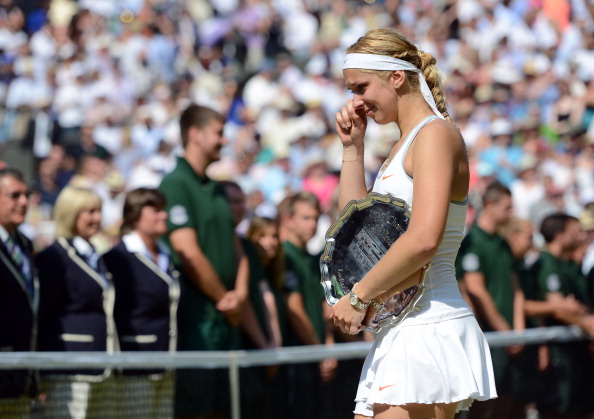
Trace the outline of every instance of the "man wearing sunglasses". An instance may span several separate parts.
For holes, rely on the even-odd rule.
[[[29,190],[21,171],[9,168],[0,169],[0,352],[19,352],[35,350],[38,297],[38,284],[32,257],[32,243],[17,228],[24,222],[29,203]],[[28,370],[0,370],[0,418],[30,418],[32,402],[37,390],[36,372]]]

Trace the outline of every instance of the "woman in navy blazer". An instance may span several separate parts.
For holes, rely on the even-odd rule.
[[[159,239],[167,230],[166,222],[165,197],[159,190],[151,188],[140,188],[127,193],[123,210],[123,222],[121,228],[122,241],[103,256],[112,275],[116,292],[115,311],[115,319],[122,351],[162,351],[175,352],[177,343],[177,310],[180,294],[178,274],[174,269],[169,256],[168,248],[160,243]],[[127,370],[117,381],[118,411],[133,411],[136,417],[168,418],[173,416],[174,379],[171,371],[151,371]]]
[[[58,196],[54,209],[56,232],[56,241],[37,256],[40,288],[39,331],[38,348],[42,351],[105,351],[111,354],[118,349],[113,313],[115,298],[115,293],[110,275],[90,241],[101,229],[101,198],[89,189],[67,185]],[[115,383],[110,369],[95,369],[80,371],[65,370],[45,373],[42,379],[42,389],[46,394],[46,413],[48,417],[59,417],[86,418],[89,412],[100,412],[105,417],[112,416],[115,391]]]

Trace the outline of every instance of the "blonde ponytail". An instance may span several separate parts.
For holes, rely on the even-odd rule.
[[[443,92],[441,75],[436,65],[436,60],[434,56],[429,53],[419,51],[419,55],[421,59],[421,64],[419,68],[421,69],[435,101],[438,109],[449,122],[453,122],[447,110],[447,104],[445,96]]]

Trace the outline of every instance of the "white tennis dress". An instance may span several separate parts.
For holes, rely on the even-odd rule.
[[[443,239],[427,273],[425,281],[425,291],[415,310],[399,326],[383,328],[375,337],[375,341],[365,361],[357,393],[355,414],[373,417],[373,404],[403,405],[413,403],[429,404],[458,402],[457,410],[467,410],[474,400],[485,400],[497,397],[489,348],[485,338],[471,310],[461,296],[455,276],[454,262],[463,235],[467,202],[450,202],[449,210]],[[412,142],[421,128],[437,116],[430,116],[419,123],[404,140],[403,144],[388,165],[378,174],[372,192],[394,195],[412,205],[413,191],[413,182],[404,169],[404,158]]]

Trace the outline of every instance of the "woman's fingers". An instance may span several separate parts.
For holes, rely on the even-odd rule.
[[[331,315],[334,325],[338,327],[343,333],[354,335],[360,332],[361,327],[361,323],[366,313],[358,312],[360,313],[354,312],[348,300],[348,296],[343,296],[336,304],[331,307]]]
[[[346,130],[347,128],[346,121],[342,113],[342,110],[336,113],[336,121],[337,127],[343,130]]]
[[[339,122],[340,126],[345,130],[350,128],[352,123],[348,106],[343,106],[337,115],[337,122]]]
[[[365,114],[364,107],[364,101],[354,101],[350,100],[347,104],[347,109],[349,118],[355,125],[359,126],[362,121]]]
[[[339,126],[344,130],[348,130],[352,126],[360,126],[366,121],[365,116],[364,106],[364,102],[359,100],[355,101],[351,100],[348,100],[346,105],[342,107],[340,111],[336,113],[336,121]]]
[[[340,320],[336,317],[335,316],[333,320],[335,325],[336,326],[344,333],[354,335],[360,332],[361,326],[360,324],[347,323],[345,320]]]

